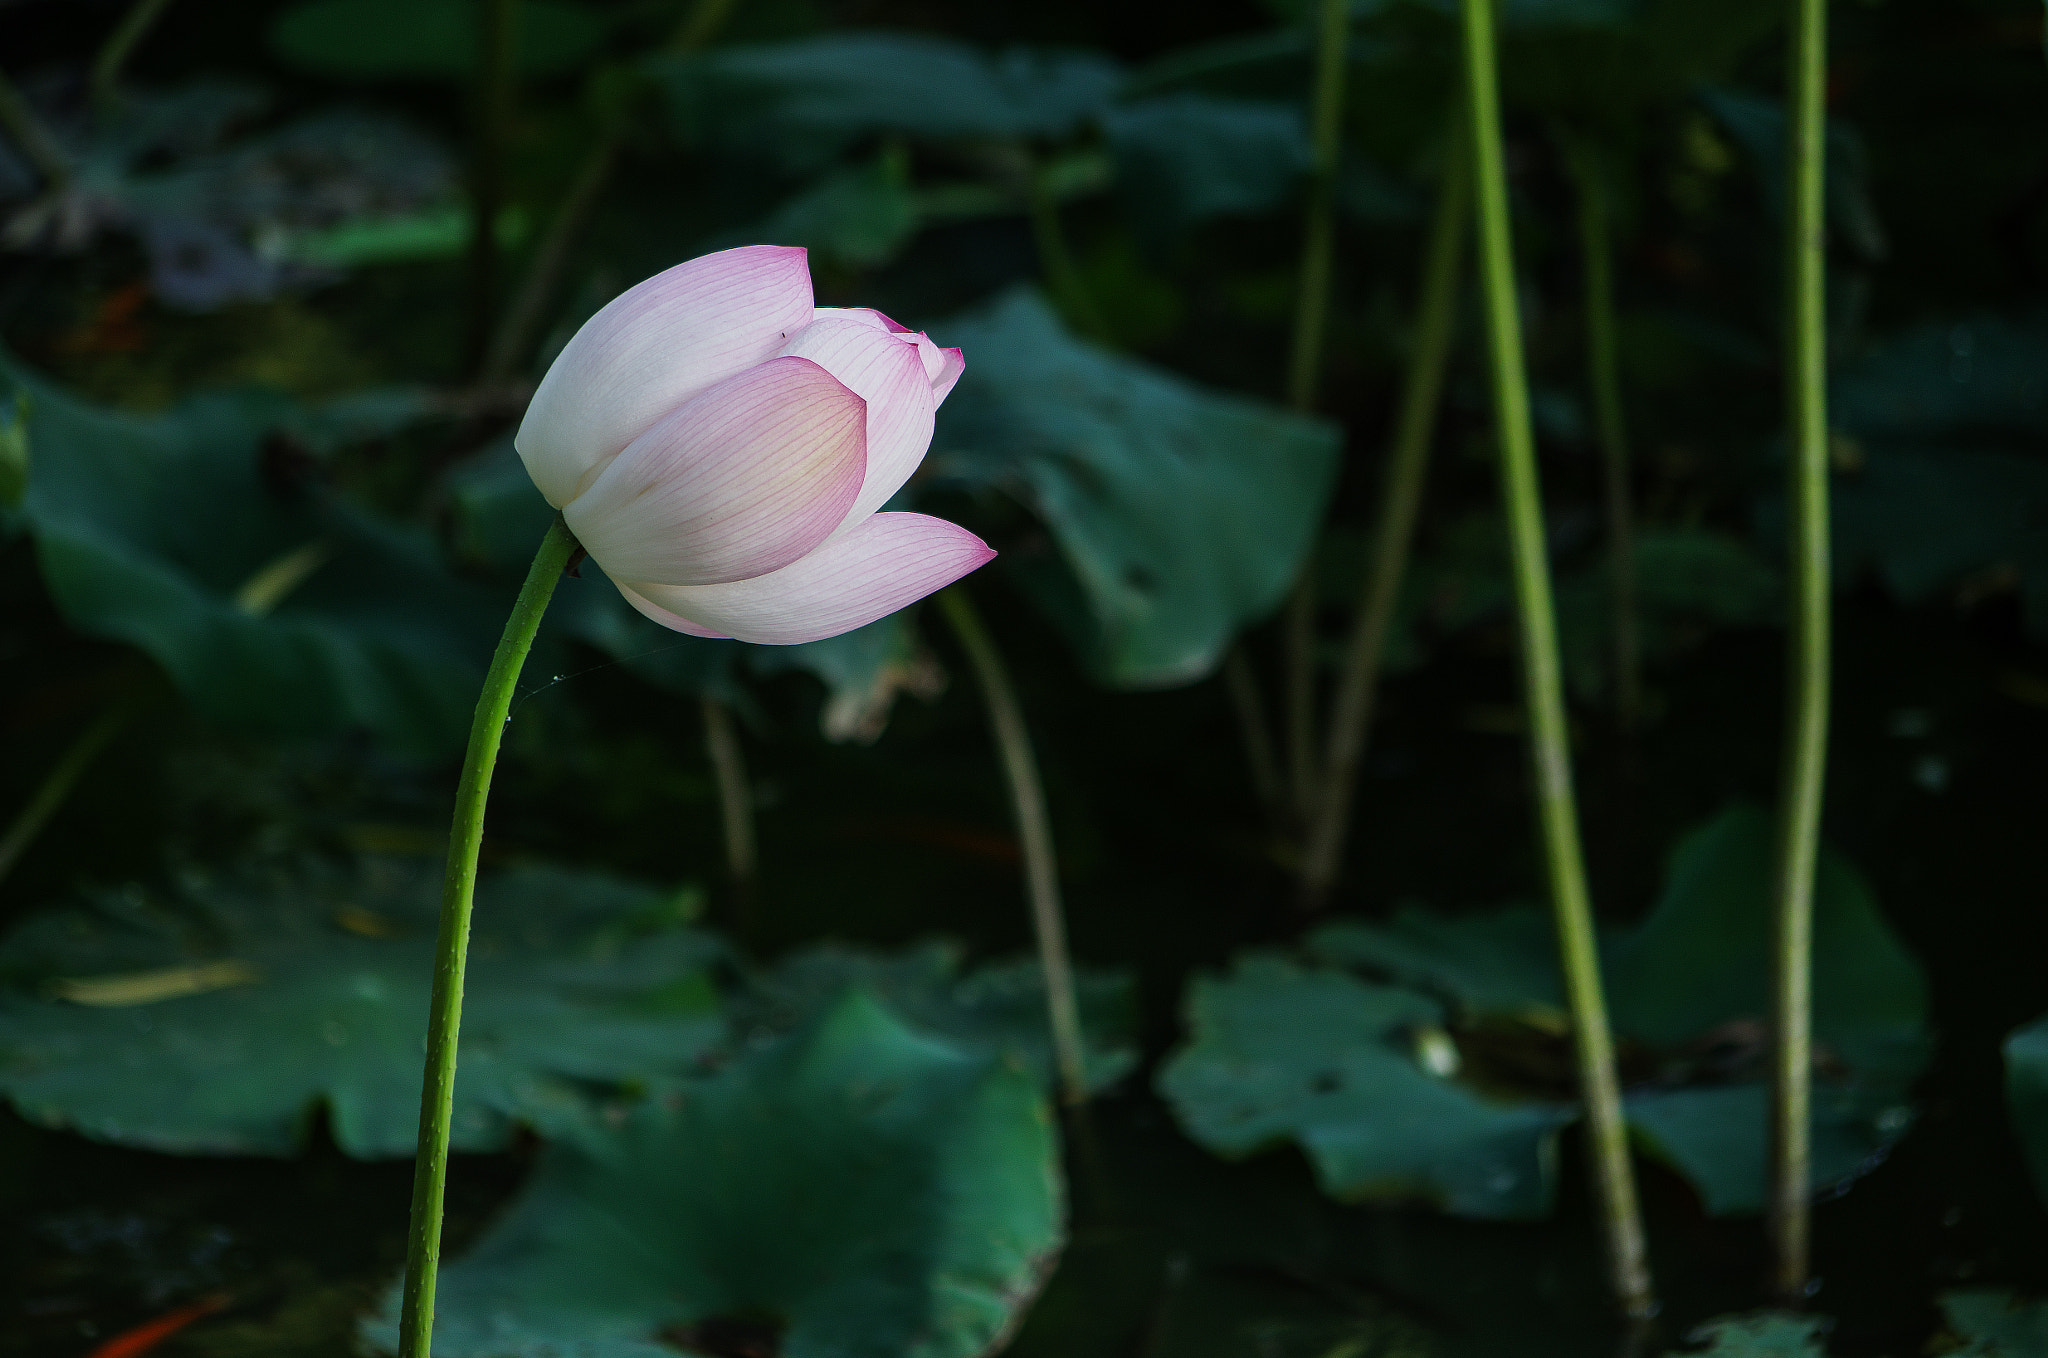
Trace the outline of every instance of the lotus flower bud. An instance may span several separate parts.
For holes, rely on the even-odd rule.
[[[530,476],[630,604],[654,621],[692,635],[788,645],[830,637],[885,616],[965,575],[995,555],[979,538],[953,524],[920,514],[877,512],[921,464],[932,435],[935,410],[964,369],[963,356],[868,309],[815,308],[804,250],[751,245],[693,259],[646,280],[612,301],[578,331],[541,380],[514,442]]]

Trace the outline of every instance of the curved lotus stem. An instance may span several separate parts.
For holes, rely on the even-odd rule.
[[[430,1351],[453,1106],[454,1081],[469,931],[484,814],[492,776],[517,681],[551,597],[578,543],[559,516],[540,546],[493,657],[476,708],[455,802],[436,950],[400,1329],[400,1358],[426,1358]]]

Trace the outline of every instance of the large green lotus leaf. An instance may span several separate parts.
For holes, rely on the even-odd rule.
[[[1948,1330],[1966,1343],[1960,1348],[1944,1350],[1952,1358],[2048,1358],[2048,1303],[2021,1300],[2011,1292],[1999,1289],[1960,1289],[1941,1293],[1938,1298]]]
[[[1304,117],[1299,106],[1184,92],[1112,106],[1102,117],[1103,129],[1116,158],[1119,193],[1135,220],[1163,236],[1219,215],[1263,212],[1285,201],[1313,158]]]
[[[793,954],[757,976],[733,1005],[737,1029],[790,1030],[830,1005],[850,988],[862,988],[881,997],[908,1022],[965,1050],[1013,1058],[1051,1085],[1054,1069],[1042,975],[1036,961],[1024,960],[963,968],[963,949],[950,941],[931,941],[890,953],[827,943]],[[1075,978],[1086,1046],[1084,1058],[1090,1089],[1100,1092],[1123,1078],[1137,1064],[1131,979],[1125,973],[1081,968]]]
[[[1055,1128],[1035,1082],[1010,1065],[913,1032],[871,996],[853,991],[804,1028],[636,1112],[604,1139],[548,1147],[524,1195],[472,1253],[442,1270],[433,1347],[448,1358],[664,1358],[709,1331],[751,1325],[774,1336],[781,1358],[975,1358],[1000,1346],[1047,1273],[1063,1239]],[[387,1350],[395,1345],[396,1289],[367,1337]]]
[[[2015,1029],[2005,1040],[2004,1049],[2008,1110],[2035,1181],[2037,1192],[2048,1200],[2048,1015]]]
[[[1645,922],[1612,945],[1608,957],[1611,1009],[1617,1030],[1658,1047],[1675,1048],[1701,1040],[1732,1020],[1759,1020],[1769,1012],[1769,951],[1775,827],[1768,814],[1751,806],[1731,809],[1681,839],[1671,858],[1663,894]],[[1815,880],[1813,966],[1815,1036],[1855,1069],[1891,1072],[1915,1069],[1925,1056],[1926,985],[1919,967],[1883,919],[1861,878],[1844,859],[1823,846]]]
[[[1012,49],[996,54],[950,39],[911,33],[847,32],[772,44],[736,45],[694,57],[658,59],[656,67],[667,79],[676,116],[684,134],[730,147],[764,151],[788,163],[823,164],[850,142],[879,132],[943,141],[1009,140],[1065,137],[1106,106],[1124,77],[1118,64],[1093,52]]]
[[[1632,1133],[1644,1148],[1679,1171],[1695,1187],[1708,1214],[1722,1216],[1760,1212],[1766,1204],[1768,1099],[1762,1083],[1745,1083],[1664,1090],[1644,1086],[1628,1092],[1625,1112]],[[1837,1082],[1823,1077],[1811,1089],[1809,1181],[1818,1193],[1838,1189],[1867,1173],[1912,1125],[1913,1113],[1903,1080]]]
[[[1465,1152],[1459,1139],[1438,1144],[1430,1131],[1438,1103],[1454,1102],[1547,1119],[1517,1144],[1541,1144],[1578,1109],[1542,1092],[1540,1071],[1569,1072],[1556,950],[1544,911],[1512,907],[1453,918],[1407,909],[1386,923],[1340,922],[1318,929],[1304,945],[1311,967],[1253,954],[1227,981],[1198,981],[1190,1006],[1191,1041],[1167,1068],[1161,1083],[1193,1139],[1222,1154],[1238,1155],[1289,1136],[1311,1153],[1333,1193],[1363,1192],[1326,1149],[1348,1131],[1388,1160],[1403,1154],[1441,1179]],[[1687,835],[1677,849],[1664,897],[1643,924],[1603,939],[1611,1015],[1634,1083],[1626,1090],[1626,1118],[1641,1145],[1686,1176],[1712,1214],[1752,1213],[1764,1202],[1766,1124],[1757,1039],[1766,986],[1771,827],[1762,813],[1738,808]],[[1815,920],[1817,1073],[1813,1097],[1811,1180],[1817,1191],[1838,1189],[1875,1166],[1912,1123],[1908,1088],[1927,1058],[1924,981],[1845,863],[1823,857]],[[1342,1082],[1302,1083],[1349,1063],[1360,1063],[1382,1081],[1371,1098],[1345,1102]],[[1476,1215],[1511,1215],[1483,1196],[1458,1202],[1436,1193],[1449,1210]],[[1515,1213],[1543,1210],[1547,1195],[1513,1202]]]
[[[1306,941],[1307,952],[1316,959],[1369,974],[1437,997],[1455,1014],[1470,1016],[1542,1010],[1561,1013],[1564,1001],[1550,912],[1532,906],[1512,906],[1490,912],[1448,916],[1410,905],[1399,910],[1385,926],[1371,926],[1358,921],[1340,921],[1318,928]]]
[[[1685,1351],[1701,1358],[1825,1358],[1822,1338],[1832,1325],[1828,1318],[1779,1312],[1765,1312],[1748,1315],[1720,1317],[1698,1326],[1686,1336],[1689,1343],[1699,1347]]]
[[[478,18],[483,8],[467,0],[303,0],[280,13],[271,28],[271,45],[284,60],[305,69],[341,79],[388,78],[461,79],[478,69]],[[519,0],[513,19],[517,64],[526,75],[542,75],[573,69],[604,37],[604,22],[583,7],[563,0]]]
[[[287,1155],[302,1144],[314,1107],[325,1105],[337,1145],[360,1158],[409,1156],[415,1141],[440,873],[424,865],[373,860],[357,873],[193,887],[198,912],[170,912],[135,891],[37,915],[0,945],[0,1092],[30,1120],[113,1142],[178,1153]],[[680,1070],[722,1038],[725,1025],[709,970],[722,951],[704,936],[664,920],[664,894],[586,874],[531,868],[486,878],[478,890],[456,1088],[455,1146],[472,1151],[500,1148],[521,1120],[564,1134],[588,1125],[606,1088]]]
[[[306,452],[397,427],[419,417],[423,405],[415,392],[377,393],[314,410],[259,392],[203,396],[156,417],[131,415],[89,406],[0,356],[0,375],[30,394],[31,471],[23,511],[47,585],[68,622],[86,633],[136,644],[161,664],[196,708],[225,725],[267,734],[316,734],[364,726],[404,749],[440,753],[460,743],[507,600],[449,576],[426,536],[352,506],[316,485],[300,484],[292,463]]]
[[[1103,349],[1067,333],[1039,294],[1022,289],[932,332],[945,343],[961,345],[971,358],[958,388],[941,411],[932,464],[938,478],[1007,490],[1033,509],[1050,529],[1078,592],[1079,609],[1054,607],[1100,678],[1122,688],[1192,683],[1214,669],[1236,632],[1274,609],[1295,579],[1314,539],[1335,474],[1340,435],[1335,426],[1249,399],[1207,390],[1142,362]]]
[[[1440,1033],[1445,1014],[1435,1001],[1415,991],[1364,983],[1339,971],[1304,968],[1280,957],[1253,953],[1240,959],[1226,976],[1196,978],[1186,1001],[1190,1040],[1160,1071],[1158,1085],[1191,1138],[1216,1153],[1237,1158],[1294,1139],[1307,1153],[1326,1192],[1344,1199],[1424,1199],[1456,1214],[1492,1218],[1532,1218],[1548,1212],[1555,1189],[1557,1131],[1577,1115],[1571,1104],[1496,1101],[1426,1069],[1416,1055],[1418,1033]]]
[[[2041,527],[2048,504],[2048,462],[2039,455],[2041,436],[2048,431],[2048,318],[2038,314],[2012,318],[1981,314],[1900,332],[1874,343],[1830,382],[1831,416],[1851,438],[1856,465],[1832,478],[1834,549],[1838,576],[1849,585],[1871,568],[1904,600],[1917,603],[1979,571],[2019,568],[2029,624],[2037,632],[2048,630],[2048,534]]]

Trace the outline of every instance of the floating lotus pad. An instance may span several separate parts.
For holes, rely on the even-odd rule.
[[[1197,979],[1187,1006],[1191,1038],[1162,1069],[1158,1083],[1192,1138],[1219,1154],[1241,1156],[1290,1139],[1306,1150],[1326,1190],[1342,1198],[1422,1198],[1460,1215],[1519,1219],[1547,1213],[1554,1193],[1557,1132],[1577,1117],[1566,1018],[1545,913],[1523,907],[1459,918],[1405,911],[1387,925],[1338,924],[1317,932],[1298,957],[1254,952],[1223,976]],[[1643,924],[1604,942],[1612,1016],[1622,1053],[1627,1118],[1641,1145],[1686,1176],[1715,1215],[1759,1211],[1764,1197],[1766,1117],[1761,1062],[1772,825],[1759,811],[1733,810],[1683,838],[1674,856],[1664,896]],[[1912,1122],[1907,1090],[1927,1059],[1925,983],[1851,869],[1824,853],[1816,890],[1813,1187],[1839,1188],[1874,1166]]]
[[[783,1358],[974,1358],[1001,1345],[1049,1272],[1062,1243],[1062,1198],[1055,1126],[1035,1080],[1012,1064],[912,1031],[868,993],[846,993],[799,1031],[634,1111],[614,1132],[546,1149],[525,1192],[473,1252],[441,1270],[433,1347],[446,1358],[667,1358],[715,1335],[759,1331]],[[396,1345],[396,1288],[366,1337],[387,1352]]]
[[[198,910],[167,910],[136,891],[38,915],[0,944],[0,973],[14,984],[0,995],[0,1094],[28,1119],[112,1142],[177,1153],[289,1155],[302,1145],[315,1109],[325,1107],[336,1144],[358,1158],[410,1156],[415,1143],[440,873],[423,865],[375,861],[359,873],[205,886],[189,893]],[[452,1142],[459,1150],[499,1149],[522,1121],[562,1135],[586,1128],[606,1098],[651,1077],[680,1072],[725,1034],[711,968],[724,954],[716,940],[664,918],[665,894],[586,874],[534,869],[486,878],[479,889],[466,990]]]

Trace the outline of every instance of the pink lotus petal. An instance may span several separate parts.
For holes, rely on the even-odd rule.
[[[703,256],[675,266],[625,291],[584,324],[550,367],[529,405],[514,443],[536,484],[552,505],[565,507],[607,462],[669,412],[712,385],[773,355],[785,340],[810,322],[814,308],[805,252],[798,247],[748,246]]]
[[[935,405],[942,404],[965,370],[964,352],[959,347],[937,349],[939,361],[935,372],[930,358],[926,359],[927,370],[931,377]]]
[[[818,320],[830,319],[851,320],[873,329],[891,333],[907,333],[906,329],[875,309],[869,308],[840,308],[816,307],[815,316]]]
[[[624,599],[639,612],[651,620],[669,629],[692,636],[708,639],[726,639],[725,634],[713,631],[656,605],[629,585],[613,580]]]
[[[759,644],[786,645],[830,638],[884,617],[958,579],[992,559],[996,554],[974,535],[949,522],[913,513],[880,513],[831,540],[801,560],[772,574],[721,585],[674,587],[636,583],[632,586],[656,607],[707,629]]]
[[[860,490],[866,467],[867,403],[812,359],[793,356],[769,359],[701,393],[636,439],[564,511],[567,522],[589,554],[615,579],[706,586],[766,574],[798,560],[840,525]]]
[[[908,480],[928,450],[933,430],[933,406],[930,387],[917,349],[906,334],[881,331],[853,319],[832,317],[814,322],[784,346],[784,354],[805,357],[817,362],[867,402],[867,469],[863,486],[840,526],[842,532],[877,510]]]

